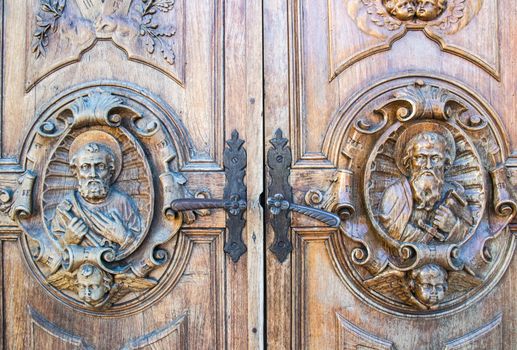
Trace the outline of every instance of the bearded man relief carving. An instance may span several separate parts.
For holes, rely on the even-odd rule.
[[[323,206],[329,210],[339,207],[344,197],[346,203],[353,203],[341,225],[343,234],[336,237],[336,249],[345,251],[336,255],[348,272],[347,278],[358,294],[384,310],[407,314],[424,315],[450,311],[468,305],[486,293],[507,267],[513,253],[515,241],[507,226],[517,212],[517,201],[505,167],[508,151],[503,127],[490,108],[484,103],[469,97],[456,85],[429,78],[430,82],[420,80],[405,83],[393,82],[379,87],[374,100],[361,100],[353,110],[355,116],[345,132],[337,173],[349,173],[348,177],[337,177],[342,183],[338,185],[333,181],[324,196]],[[306,198],[311,199],[311,190]]]
[[[408,242],[421,242],[428,243],[433,240],[453,242],[459,242],[464,239],[473,220],[464,195],[465,190],[458,182],[445,182],[445,171],[454,163],[455,155],[455,145],[453,137],[448,130],[443,129],[441,134],[433,132],[418,133],[411,138],[403,148],[403,153],[395,155],[397,159],[401,159],[401,166],[404,176],[398,181],[387,188],[382,197],[379,209],[379,219],[391,237],[399,241]],[[403,135],[399,140],[404,140]]]
[[[79,137],[72,146],[70,151],[71,157],[70,166],[73,173],[77,178],[78,188],[71,193],[58,205],[56,213],[52,222],[52,233],[66,246],[80,245],[83,240],[87,240],[90,246],[99,247],[110,247],[117,252],[122,252],[132,245],[142,234],[141,219],[138,208],[132,199],[127,194],[111,187],[115,179],[115,152],[106,143],[86,141],[84,145],[79,144],[83,141]],[[111,140],[114,147],[118,147],[115,140]],[[120,149],[116,152],[120,155]]]
[[[145,105],[140,95],[122,87],[98,88],[84,87],[55,101],[40,118],[40,122],[27,139],[25,155],[27,172],[19,179],[20,187],[11,196],[4,196],[6,201],[0,208],[18,222],[25,232],[24,248],[38,279],[54,295],[67,304],[93,314],[130,311],[130,307],[139,305],[143,294],[154,291],[172,257],[171,253],[180,238],[177,234],[183,222],[192,222],[196,215],[208,215],[206,210],[178,213],[170,208],[171,200],[195,196],[186,188],[187,180],[179,171],[177,148],[169,129],[182,134],[180,123],[167,126],[174,117],[156,114],[159,107]]]

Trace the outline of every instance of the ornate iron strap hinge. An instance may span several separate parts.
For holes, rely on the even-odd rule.
[[[273,146],[268,150],[267,157],[267,163],[269,168],[270,182],[268,189],[268,194],[267,205],[272,215],[269,220],[275,234],[275,238],[273,243],[270,248],[280,262],[284,262],[292,250],[292,244],[289,237],[289,231],[291,219],[290,212],[293,211],[310,217],[325,223],[332,227],[338,227],[340,223],[340,218],[335,214],[319,209],[300,205],[293,203],[293,192],[289,182],[290,171],[292,159],[291,149],[287,145],[289,141],[284,137],[282,132],[279,128],[275,133],[275,137],[269,141]]]
[[[247,250],[246,246],[242,238],[242,232],[245,225],[244,213],[247,206],[247,189],[244,183],[245,171],[247,163],[247,156],[246,151],[243,145],[245,141],[241,140],[237,131],[233,130],[231,139],[226,142],[227,146],[224,151],[224,165],[226,180],[223,199],[197,198],[190,198],[178,199],[171,202],[170,209],[177,211],[185,211],[205,209],[214,209],[221,208],[227,211],[226,227],[228,231],[228,239],[224,247],[224,251],[228,254],[234,262],[237,262],[240,258]]]

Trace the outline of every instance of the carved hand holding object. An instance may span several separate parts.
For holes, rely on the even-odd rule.
[[[337,247],[344,247],[344,251],[337,254],[356,292],[379,308],[394,313],[425,315],[453,310],[467,305],[488,291],[492,280],[499,277],[508,265],[515,243],[507,227],[517,212],[517,199],[506,172],[505,161],[508,154],[507,145],[500,142],[506,137],[498,119],[489,107],[479,109],[458,86],[443,87],[444,83],[430,79],[430,81],[417,80],[403,85],[392,85],[372,101],[357,105],[355,117],[348,125],[344,134],[338,171],[353,172],[355,178],[349,178],[347,186],[336,186],[334,180],[324,193],[314,189],[307,194],[306,201],[315,207],[337,208],[338,198],[343,198],[345,188],[352,188],[349,198],[355,198],[352,216],[341,224],[342,235],[334,237]]]
[[[122,87],[91,88],[86,86],[57,100],[39,119],[39,123],[26,142],[27,171],[20,179],[18,189],[5,189],[1,209],[17,220],[25,233],[24,245],[26,254],[39,280],[55,296],[69,305],[92,314],[101,314],[107,312],[131,312],[131,305],[138,305],[139,295],[155,289],[171,258],[170,250],[182,239],[177,237],[183,221],[192,222],[196,215],[208,213],[190,209],[179,215],[167,209],[171,200],[195,196],[186,188],[187,180],[178,170],[177,136],[169,131],[176,127],[166,126],[172,118],[156,114],[153,109],[142,103],[140,97]],[[41,210],[34,211],[32,202],[40,203]],[[161,180],[155,189],[154,175]],[[43,190],[33,193],[32,189],[37,186]]]

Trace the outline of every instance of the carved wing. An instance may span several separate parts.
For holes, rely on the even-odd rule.
[[[452,271],[454,272],[449,272],[448,283],[448,293],[455,293],[464,292],[476,287],[482,284],[483,280],[479,278],[463,272]]]
[[[432,25],[439,28],[439,29],[447,34],[454,34],[466,26],[472,19],[472,18],[478,14],[483,4],[483,0],[450,0],[446,11],[437,23]]]
[[[364,285],[369,288],[383,295],[390,296],[403,302],[421,309],[427,309],[427,307],[416,299],[410,290],[409,285],[405,277],[405,272],[394,270],[389,270],[378,275],[368,280],[364,280]]]
[[[357,24],[362,31],[372,36],[383,39],[387,38],[389,35],[385,32],[398,30],[402,26],[402,22],[390,16],[385,8],[379,0],[348,0],[347,9],[350,16]]]
[[[109,300],[112,304],[117,302],[130,293],[134,292],[139,293],[154,287],[157,283],[155,280],[144,278],[137,277],[128,273],[123,275],[115,275],[115,283],[110,292]]]
[[[76,278],[74,274],[63,270],[59,270],[59,271],[55,273],[47,278],[47,282],[56,288],[60,290],[65,290],[76,291],[76,283],[75,285]]]

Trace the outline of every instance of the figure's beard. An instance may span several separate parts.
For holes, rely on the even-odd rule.
[[[410,182],[416,207],[416,209],[424,210],[428,211],[432,210],[437,201],[441,199],[441,193],[444,181],[442,176],[437,175],[435,171],[431,170],[424,170],[411,175]]]
[[[107,182],[103,180],[97,179],[79,179],[79,187],[78,191],[83,198],[89,201],[97,201],[105,199],[109,191],[109,186]]]

